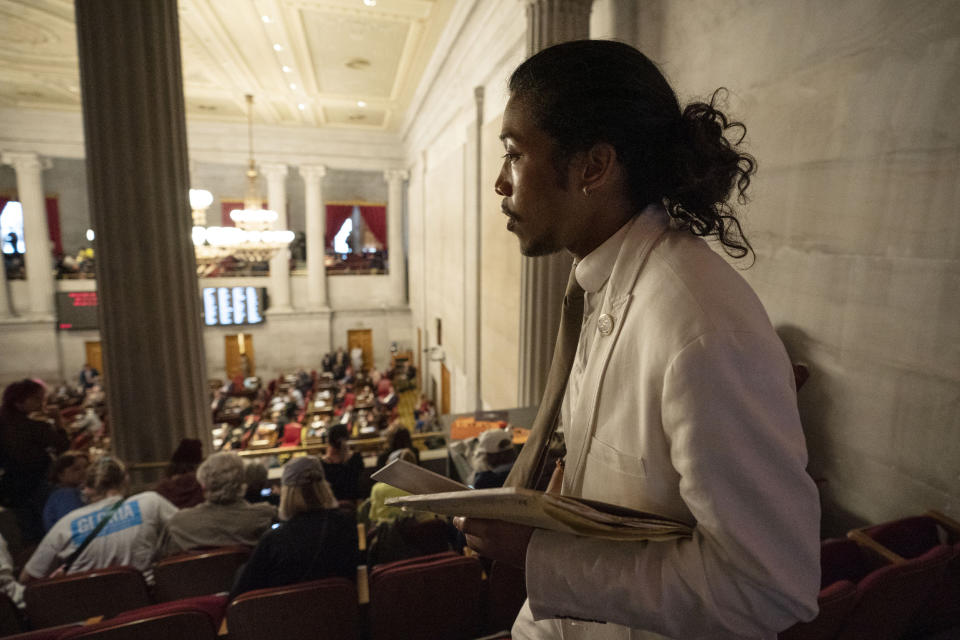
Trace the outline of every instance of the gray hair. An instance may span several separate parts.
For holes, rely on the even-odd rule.
[[[228,504],[239,500],[243,494],[244,488],[244,464],[238,454],[231,452],[219,452],[208,457],[197,470],[197,479],[204,489],[204,493],[207,501],[218,504]]]

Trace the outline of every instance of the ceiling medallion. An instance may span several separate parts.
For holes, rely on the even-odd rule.
[[[345,64],[345,66],[351,69],[356,70],[363,70],[368,68],[371,66],[371,62],[367,59],[363,58],[350,58]]]

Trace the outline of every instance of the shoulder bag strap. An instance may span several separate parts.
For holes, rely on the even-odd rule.
[[[76,550],[67,558],[62,567],[64,572],[68,571],[70,567],[102,530],[126,498],[122,498],[116,502],[105,516],[104,516]]]

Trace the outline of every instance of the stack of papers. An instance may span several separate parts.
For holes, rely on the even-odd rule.
[[[442,515],[497,519],[533,527],[605,539],[627,541],[649,540],[657,541],[692,535],[692,529],[688,524],[653,514],[641,512],[605,503],[514,487],[474,490],[460,483],[403,460],[397,460],[375,473],[373,478],[404,490],[414,495],[388,499],[386,504],[416,510],[425,510]]]

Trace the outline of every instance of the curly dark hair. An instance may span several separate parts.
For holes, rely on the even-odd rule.
[[[739,204],[747,203],[746,191],[758,164],[752,156],[738,149],[747,132],[743,123],[729,119],[718,107],[728,93],[722,88],[715,91],[708,102],[693,102],[681,110],[677,97],[656,65],[639,50],[617,41],[583,40],[554,45],[525,60],[511,75],[508,86],[512,97],[528,106],[537,125],[555,142],[554,160],[560,185],[565,186],[566,170],[572,157],[599,142],[611,143],[628,174],[631,204],[638,210],[651,203],[662,203],[679,227],[695,235],[716,237],[729,255],[739,259],[753,252],[729,201],[735,188]],[[732,130],[740,132],[734,142],[725,136]]]
[[[46,386],[35,380],[26,378],[10,384],[4,389],[0,406],[0,420],[7,421],[23,415],[23,413],[18,405],[35,395],[46,391]]]

